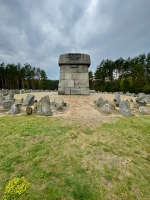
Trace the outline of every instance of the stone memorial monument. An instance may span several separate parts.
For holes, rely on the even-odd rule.
[[[88,69],[91,63],[90,58],[90,56],[86,54],[74,53],[67,53],[69,54],[64,54],[60,55],[58,64],[60,67],[59,85],[58,90],[58,94],[85,94],[85,95],[89,94],[89,80]]]

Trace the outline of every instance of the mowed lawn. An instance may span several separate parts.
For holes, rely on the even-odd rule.
[[[150,116],[136,117],[135,116],[118,118],[114,123],[104,123],[97,127],[87,127],[79,122],[74,125],[68,126],[63,126],[63,118],[57,117],[13,116],[0,117],[0,199],[3,199],[5,189],[10,180],[16,177],[20,178],[23,177],[31,184],[24,193],[20,195],[19,199],[28,200],[87,200],[114,199],[131,200],[133,199],[146,200],[150,199]]]

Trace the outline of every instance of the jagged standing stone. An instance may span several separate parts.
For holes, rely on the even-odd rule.
[[[9,112],[11,114],[16,114],[20,113],[21,108],[21,104],[13,104]]]
[[[38,104],[38,109],[40,113],[40,114],[45,115],[47,116],[52,115],[51,109],[50,106],[50,100],[48,95],[46,96],[45,96],[42,98],[41,99]]]
[[[13,104],[13,100],[5,100],[4,102],[3,100],[2,106],[3,104],[3,109],[11,109],[11,107]]]
[[[149,103],[150,103],[150,95],[147,95],[144,100]]]
[[[59,103],[56,102],[56,106],[54,106],[58,109],[56,110],[62,110],[63,109],[63,105]]]
[[[120,112],[124,115],[128,116],[132,116],[132,113],[128,105],[125,101],[121,100],[123,101],[120,101]]]
[[[2,105],[3,101],[3,96],[0,92],[0,105]]]
[[[144,100],[140,100],[142,101],[135,101],[141,106],[146,106],[146,101]]]
[[[96,102],[96,105],[98,106],[102,106],[106,103],[105,102],[101,96]]]
[[[28,115],[32,115],[32,108],[28,106],[26,109],[27,116]]]
[[[142,93],[140,93],[138,97],[135,99],[137,103],[139,103],[143,101],[146,97],[146,95]]]
[[[26,106],[30,106],[34,105],[34,100],[35,96],[31,94],[27,94],[26,98],[23,105]]]
[[[105,113],[109,114],[110,112],[110,106],[107,102],[106,104],[104,104],[102,109],[104,113]]]
[[[14,100],[14,94],[13,93],[9,93],[6,97],[6,100]]]
[[[147,112],[144,108],[140,107],[139,108],[139,112],[142,114],[147,114]]]
[[[117,93],[114,99],[114,102],[117,107],[119,107],[120,101],[120,94]]]
[[[8,91],[6,90],[7,91],[3,90],[3,96],[7,96],[8,95]]]

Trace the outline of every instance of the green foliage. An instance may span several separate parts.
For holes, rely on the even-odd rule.
[[[89,87],[92,91],[93,87],[93,72],[91,71],[89,71]]]
[[[133,58],[129,58],[125,60],[122,58],[120,58],[114,61],[108,60],[102,60],[102,61],[98,66],[94,74],[94,78],[93,85],[94,89],[98,91],[106,91],[108,92],[121,91],[125,92],[128,91],[136,93],[142,92],[149,93],[150,91],[149,87],[150,83],[150,53],[146,54],[148,55],[142,54],[137,57]]]
[[[124,92],[130,91],[130,81],[129,83],[128,78],[123,78],[125,77],[121,78],[120,85],[120,90]]]
[[[47,76],[44,70],[39,69],[41,68],[36,68],[27,63],[22,67],[20,63],[19,63],[16,65],[12,63],[13,64],[6,64],[6,66],[4,63],[0,64],[0,88],[7,89],[15,89],[19,88],[35,89],[49,89],[49,85],[48,84],[46,85],[45,83],[47,79]]]

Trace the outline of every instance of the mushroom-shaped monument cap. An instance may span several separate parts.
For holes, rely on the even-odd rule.
[[[58,64],[59,66],[62,65],[66,65],[64,64],[70,65],[79,64],[86,65],[90,66],[91,62],[90,60],[90,56],[86,54],[76,53],[69,53],[67,54],[61,54],[59,58]]]

